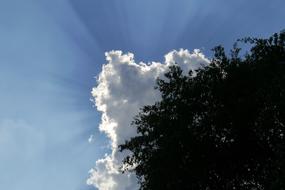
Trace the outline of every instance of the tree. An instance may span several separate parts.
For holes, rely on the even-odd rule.
[[[135,172],[139,180],[141,190],[182,190],[186,189],[201,190],[246,189],[250,190],[259,189],[285,189],[285,33],[275,34],[268,39],[246,38],[237,42],[242,44],[247,43],[251,44],[250,52],[243,57],[239,56],[240,48],[235,44],[229,56],[225,54],[223,47],[219,46],[214,49],[214,56],[210,65],[184,76],[180,68],[176,66],[170,67],[170,71],[165,74],[166,80],[157,79],[157,89],[162,93],[162,100],[152,105],[144,106],[134,120],[132,124],[137,130],[138,135],[119,146],[121,151],[127,150],[132,153],[124,159],[123,170]]]

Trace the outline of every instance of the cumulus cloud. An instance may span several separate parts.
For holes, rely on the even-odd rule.
[[[165,59],[164,63],[155,62],[147,63],[136,63],[134,59],[134,55],[131,53],[124,54],[120,51],[112,51],[105,53],[107,64],[103,65],[102,70],[98,77],[97,84],[92,90],[92,94],[97,110],[102,113],[101,123],[98,128],[110,138],[112,152],[101,159],[96,161],[96,166],[90,170],[90,176],[86,183],[94,186],[101,190],[131,190],[138,189],[137,179],[133,173],[120,173],[119,168],[121,166],[122,160],[126,155],[126,151],[122,153],[118,151],[118,145],[123,143],[131,137],[136,135],[136,130],[129,125],[142,106],[152,104],[156,101],[160,100],[160,93],[154,89],[157,77],[163,78],[164,73],[167,71],[169,66],[177,64],[183,69],[185,75],[191,70],[195,70],[209,64],[209,60],[197,49],[192,52],[182,49],[178,51],[174,50],[165,55]]]

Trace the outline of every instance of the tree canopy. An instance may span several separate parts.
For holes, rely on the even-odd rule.
[[[141,190],[165,190],[184,189],[203,190],[246,189],[250,190],[257,189],[285,189],[285,33],[274,34],[269,39],[249,38],[238,40],[238,44],[250,44],[250,51],[244,56],[238,55],[241,49],[235,44],[229,56],[226,54],[222,46],[214,47],[214,57],[209,65],[186,76],[182,74],[182,70],[177,66],[170,67],[169,72],[165,74],[166,80],[158,79],[156,88],[162,93],[162,100],[152,105],[144,106],[134,120],[132,124],[137,130],[138,135],[119,146],[121,151],[129,150],[131,154],[124,159],[123,169],[135,172],[139,180]]]

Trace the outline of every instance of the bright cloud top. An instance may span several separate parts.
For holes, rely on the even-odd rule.
[[[125,152],[121,153],[118,149],[118,145],[122,144],[131,137],[136,135],[136,131],[134,127],[129,126],[134,117],[139,112],[139,108],[153,103],[161,98],[159,91],[154,89],[158,77],[163,78],[164,73],[167,71],[169,66],[176,64],[180,66],[186,75],[190,70],[195,70],[209,64],[209,60],[200,51],[196,49],[192,52],[182,49],[178,51],[174,50],[165,55],[165,63],[154,62],[150,63],[136,63],[134,59],[134,55],[131,53],[124,54],[120,51],[112,51],[105,53],[107,62],[103,67],[97,81],[97,86],[93,88],[92,93],[98,111],[102,112],[101,123],[99,127],[110,139],[112,152],[110,154],[106,154],[104,158],[97,160],[95,168],[90,170],[90,176],[87,183],[96,187],[100,190],[131,190],[138,189],[137,179],[133,173],[120,173],[119,168],[122,164],[122,160],[127,153]]]

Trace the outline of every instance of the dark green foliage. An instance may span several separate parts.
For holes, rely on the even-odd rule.
[[[239,43],[250,43],[252,47],[250,52],[242,59],[238,54],[240,50],[236,44],[228,57],[221,46],[214,48],[214,58],[209,66],[183,77],[180,67],[172,66],[166,76],[167,80],[157,80],[157,88],[162,92],[162,100],[154,105],[145,106],[133,121],[133,126],[137,128],[138,136],[132,138],[124,144],[120,146],[121,150],[129,150],[132,154],[124,160],[125,165],[136,174],[139,179],[142,190],[214,190],[245,189],[251,190],[255,189],[278,190],[285,189],[285,43],[285,33],[274,35],[268,39],[262,39],[248,38],[239,40]]]

